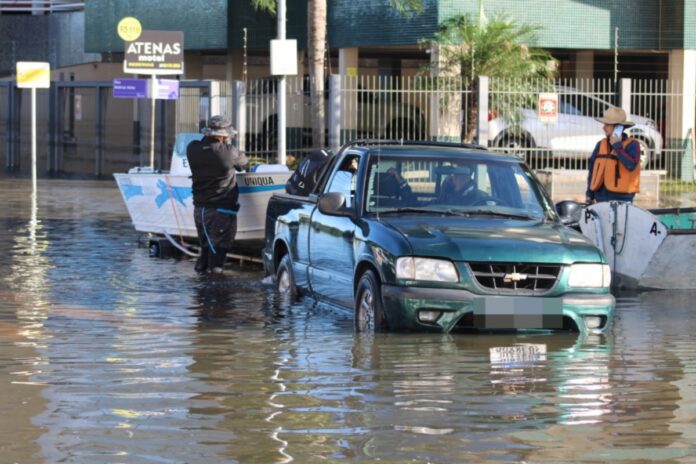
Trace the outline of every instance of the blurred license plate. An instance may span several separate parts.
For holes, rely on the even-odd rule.
[[[480,329],[559,329],[563,327],[562,298],[512,297],[491,297],[477,299],[474,303],[474,327]]]
[[[535,361],[542,361],[546,360],[546,344],[526,344],[515,344],[510,346],[496,347],[490,348],[490,361],[494,364],[504,364]]]

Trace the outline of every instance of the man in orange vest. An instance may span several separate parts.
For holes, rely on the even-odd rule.
[[[617,201],[632,202],[635,194],[639,192],[640,174],[640,161],[641,151],[639,141],[622,132],[635,124],[627,120],[625,111],[617,107],[610,107],[605,111],[603,117],[594,118],[604,124],[603,129],[606,137],[598,142],[588,162],[588,174],[586,196],[586,203],[592,203],[606,201]]]

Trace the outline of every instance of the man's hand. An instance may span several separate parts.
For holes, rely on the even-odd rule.
[[[609,139],[611,145],[613,145],[617,143],[622,141],[622,138],[614,134],[612,134]]]

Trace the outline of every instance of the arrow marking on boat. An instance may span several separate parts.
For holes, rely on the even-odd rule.
[[[143,187],[138,185],[132,185],[122,184],[121,189],[126,200],[126,201],[135,196],[144,195]]]
[[[189,187],[171,187],[171,192],[163,180],[159,179],[157,182],[157,186],[160,190],[160,195],[159,193],[155,199],[155,203],[159,209],[168,199],[173,198],[186,207],[185,200],[192,196],[192,189]]]

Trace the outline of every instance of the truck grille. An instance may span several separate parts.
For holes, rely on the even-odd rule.
[[[470,268],[478,284],[485,288],[508,293],[525,294],[542,293],[551,289],[555,284],[560,274],[562,266],[555,264],[504,263],[469,263]]]

